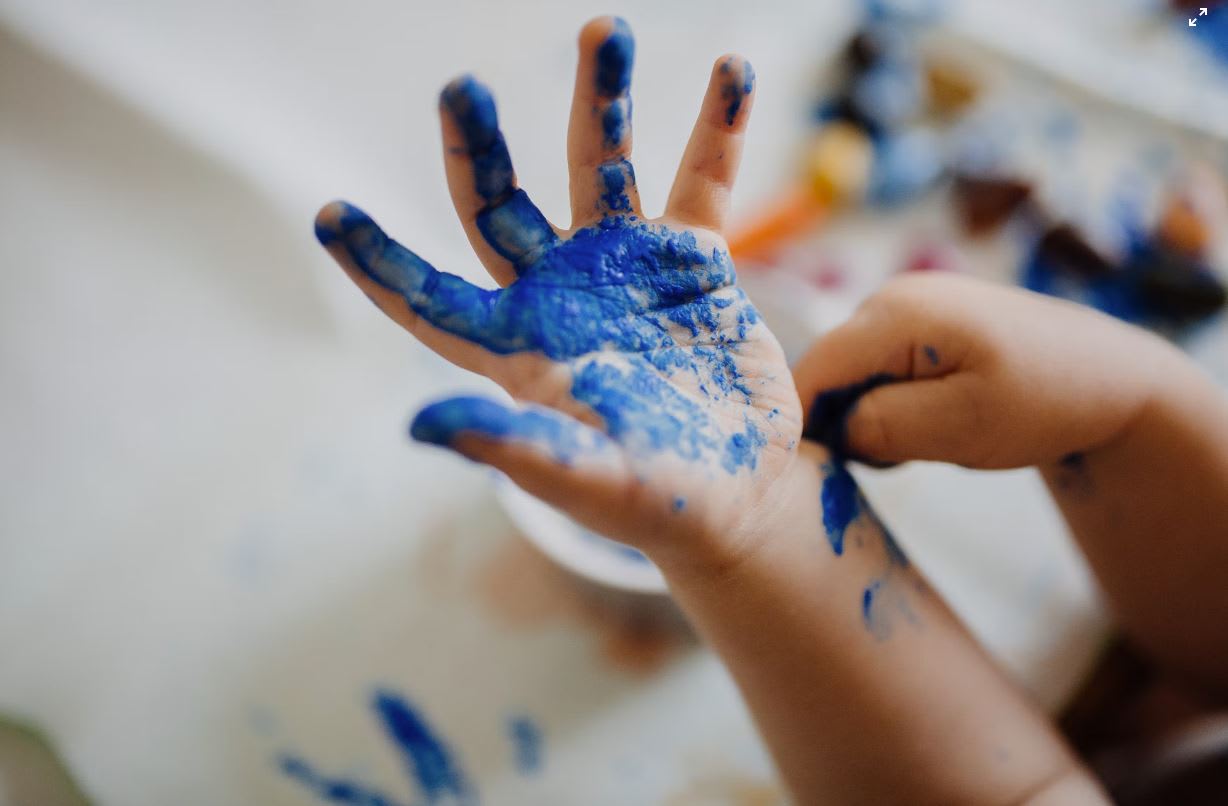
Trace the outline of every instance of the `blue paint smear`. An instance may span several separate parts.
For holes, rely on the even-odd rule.
[[[514,716],[508,720],[507,729],[514,748],[514,759],[517,771],[524,776],[538,773],[542,769],[544,738],[541,729],[532,719],[526,716]]]
[[[494,99],[488,88],[468,74],[453,81],[441,93],[440,103],[451,115],[463,137],[468,155],[474,162],[475,188],[479,195],[488,202],[496,201],[508,193],[513,185],[513,168],[507,147],[499,127]]]
[[[923,351],[932,366],[937,366],[940,362],[940,358],[937,349],[930,345],[923,345]]]
[[[857,518],[861,511],[858,489],[854,480],[842,463],[830,462],[823,464],[821,468],[824,478],[820,497],[823,511],[823,522],[832,551],[838,556],[843,555],[845,531]]]
[[[727,125],[732,126],[747,96],[754,90],[755,80],[755,73],[749,62],[743,62],[740,76],[732,76],[735,59],[731,57],[721,63],[720,72],[728,78],[722,86],[722,98],[726,104],[725,120]]]
[[[486,203],[476,216],[476,225],[483,236],[496,252],[511,261],[517,269],[536,258],[544,249],[558,239],[545,217],[524,192],[515,187],[513,168],[505,140],[499,128],[495,103],[489,89],[467,74],[450,83],[441,94],[441,106],[450,113],[465,140],[465,152],[472,162],[475,190]]]
[[[557,461],[570,464],[582,449],[592,447],[584,435],[591,434],[577,423],[549,412],[533,409],[518,411],[489,399],[480,397],[457,397],[429,405],[421,410],[414,419],[410,428],[411,437],[419,442],[449,447],[460,434],[471,433],[499,441],[513,440],[536,443],[548,449]]]
[[[601,164],[598,169],[599,174],[604,190],[600,198],[603,209],[612,213],[624,212],[629,214],[632,210],[632,205],[626,191],[628,186],[634,186],[635,182],[634,170],[630,162],[625,159],[621,159]]]
[[[880,386],[898,381],[897,377],[888,373],[876,373],[857,383],[819,393],[812,404],[802,436],[818,442],[831,450],[834,459],[838,461],[851,457],[848,445],[848,420],[863,395]]]
[[[602,126],[604,141],[607,147],[616,147],[620,145],[626,135],[626,131],[629,126],[632,112],[631,102],[629,98],[613,100],[607,107],[602,115]]]
[[[767,443],[767,439],[752,422],[746,420],[745,424],[746,428],[744,432],[731,435],[726,443],[722,465],[726,471],[732,475],[736,473],[739,467],[746,467],[751,470],[756,469],[758,454]]]
[[[612,31],[598,49],[596,55],[596,71],[595,80],[598,93],[608,98],[624,94],[629,88],[635,52],[635,42],[628,25],[622,18],[615,18]]]
[[[283,773],[311,791],[322,801],[350,806],[400,806],[401,802],[363,784],[338,777],[332,777],[319,773],[307,761],[287,754],[278,760],[278,765]]]
[[[373,704],[388,736],[401,752],[408,771],[417,782],[428,803],[435,803],[448,796],[462,803],[474,802],[475,795],[463,772],[453,758],[450,751],[425,720],[405,699],[385,689],[376,693]]]
[[[862,612],[863,622],[868,630],[877,636],[881,631],[882,622],[874,618],[874,608],[876,598],[883,585],[883,580],[875,579],[863,590],[862,605]]]
[[[510,287],[496,290],[481,289],[456,276],[438,271],[384,234],[362,211],[343,204],[335,224],[321,226],[321,242],[343,246],[356,266],[380,285],[403,296],[409,308],[435,327],[501,355],[535,351],[555,361],[572,363],[571,396],[603,418],[607,433],[628,448],[644,452],[668,451],[688,460],[722,461],[728,449],[702,398],[751,406],[753,394],[739,368],[738,351],[761,317],[737,286],[733,264],[724,250],[701,248],[693,234],[613,215],[563,241],[546,245]],[[445,440],[456,431],[448,417],[474,414],[480,404],[470,402],[457,409],[433,412],[420,426],[424,439]],[[732,472],[744,467],[753,470],[764,441],[748,425],[733,448]],[[479,423],[489,430],[512,428],[502,415],[482,409]],[[700,396],[682,392],[675,380],[678,375],[689,375]],[[531,423],[544,434],[545,424]]]
[[[673,502],[672,508],[675,513],[683,511],[686,505],[686,499],[683,497],[676,497]]]

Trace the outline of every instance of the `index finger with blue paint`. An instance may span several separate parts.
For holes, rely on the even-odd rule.
[[[629,26],[619,17],[601,17],[586,23],[579,36],[579,57],[568,136],[568,153],[573,221],[573,228],[589,225],[609,216],[640,215],[640,204],[630,157],[632,143],[630,85],[635,45]]]
[[[555,230],[523,190],[518,187],[507,145],[499,127],[495,103],[489,89],[467,74],[449,83],[441,93],[440,109],[446,176],[455,208],[476,254],[496,281],[505,286],[514,281],[523,268],[540,259],[558,240]]]
[[[487,337],[493,310],[502,292],[480,288],[457,276],[437,270],[416,254],[387,236],[375,222],[361,210],[345,202],[335,201],[320,209],[315,222],[315,236],[349,276],[380,309],[436,353],[461,367],[489,375],[491,354],[479,345]]]

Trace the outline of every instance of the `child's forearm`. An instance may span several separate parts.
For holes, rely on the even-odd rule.
[[[1106,446],[1042,468],[1047,483],[1095,571],[1111,605],[1126,632],[1165,663],[1222,696],[1228,696],[1228,587],[1223,579],[1228,568],[1228,404],[1221,389],[1173,350],[1148,401],[1121,435]]]
[[[852,480],[833,471],[823,448],[805,442],[793,469],[774,487],[775,506],[759,508],[774,514],[756,525],[758,550],[718,576],[688,568],[665,568],[676,598],[732,671],[787,782],[801,803],[1022,803],[1067,786],[1087,794],[1080,802],[1103,802],[1092,779],[1081,769],[1049,725],[991,663],[934,592],[930,591],[865,507],[849,499]],[[840,542],[839,526],[851,518]]]

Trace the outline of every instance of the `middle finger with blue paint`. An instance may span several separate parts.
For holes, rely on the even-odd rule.
[[[626,21],[613,17],[602,17],[589,22],[581,31],[579,39],[580,52],[568,136],[568,151],[573,229],[596,223],[607,216],[642,216],[634,172],[629,158],[632,144],[630,83],[636,45]]]

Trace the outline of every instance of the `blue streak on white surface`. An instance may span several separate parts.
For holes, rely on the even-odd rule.
[[[523,775],[534,775],[541,771],[544,760],[544,736],[541,729],[534,720],[527,716],[517,715],[508,719],[507,730],[514,748],[514,760],[517,771]]]
[[[401,752],[407,770],[417,783],[428,803],[438,803],[449,797],[453,803],[470,803],[476,800],[475,793],[449,748],[435,732],[420,713],[414,709],[408,701],[393,692],[382,690],[375,694],[374,707],[383,724],[387,736]]]

